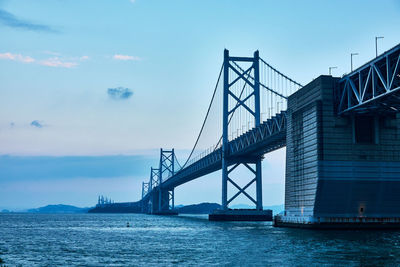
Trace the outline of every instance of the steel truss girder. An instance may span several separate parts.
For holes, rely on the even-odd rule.
[[[286,131],[286,111],[283,111],[270,119],[264,122],[258,127],[252,129],[244,134],[229,142],[229,153],[234,154],[242,151],[244,152],[248,148],[252,146],[276,135]]]
[[[286,112],[281,112],[272,118],[262,123],[257,127],[252,129],[231,141],[228,144],[227,152],[230,164],[246,161],[246,162],[253,163],[261,156],[266,153],[283,147],[286,143]],[[164,182],[163,187],[170,189],[191,179],[191,177],[198,177],[207,174],[220,168],[222,159],[222,148],[219,148],[197,161],[180,170],[173,176]]]
[[[372,107],[377,102],[383,102],[383,106],[387,105],[387,111],[400,111],[395,107],[396,103],[400,103],[398,99],[393,99],[395,95],[400,92],[400,44],[393,48],[339,80],[338,86],[335,90],[335,95],[337,112],[340,116],[350,112],[368,112],[368,107]],[[395,103],[394,107],[389,106],[386,101]]]

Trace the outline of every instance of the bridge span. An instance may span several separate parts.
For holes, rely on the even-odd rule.
[[[262,184],[261,161],[264,154],[286,146],[285,213],[275,217],[275,225],[309,227],[375,227],[400,225],[400,155],[400,44],[341,78],[322,75],[304,87],[273,67],[260,57],[257,50],[252,57],[231,57],[228,50],[224,50],[224,60],[206,116],[195,144],[186,162],[181,166],[178,162],[174,150],[160,150],[160,161],[157,168],[151,168],[149,181],[142,184],[142,199],[137,202],[145,213],[156,214],[174,214],[174,188],[188,182],[218,170],[222,170],[222,209],[210,215],[210,219],[229,220],[272,220],[272,213],[262,209]],[[256,207],[253,211],[230,210],[228,205],[240,195],[246,196]],[[248,184],[240,187],[232,175],[239,165],[248,170]],[[205,138],[207,129],[216,137],[213,145],[205,149],[201,145],[202,141],[213,142],[211,138]],[[207,126],[214,113],[223,118],[218,125]],[[255,194],[250,194],[246,189],[255,184]]]

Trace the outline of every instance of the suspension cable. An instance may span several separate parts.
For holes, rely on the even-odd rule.
[[[207,110],[207,112],[201,128],[196,140],[196,141],[192,149],[188,158],[182,167],[183,168],[185,167],[192,155],[196,147],[201,135],[208,117],[213,101],[216,93],[221,76],[223,68],[224,65],[222,64],[217,81],[212,97],[211,101]]]
[[[255,81],[254,77],[250,76],[247,76],[251,79],[267,90],[286,99],[287,99],[287,97],[274,90],[259,82]],[[233,62],[237,68],[238,67],[243,73],[245,71],[235,62]]]
[[[302,87],[304,86],[299,83],[293,80],[279,71],[273,67],[260,57],[259,59],[270,68],[280,75],[282,76],[293,83],[301,87]]]
[[[183,168],[182,167],[178,160],[178,159],[175,154],[174,152],[175,163],[176,162],[180,168],[179,170]]]

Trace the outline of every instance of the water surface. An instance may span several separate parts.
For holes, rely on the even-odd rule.
[[[220,265],[237,266],[259,265],[266,266],[274,265],[293,266],[328,265],[369,266],[382,265],[391,266],[400,265],[400,231],[351,231],[313,230],[277,228],[266,222],[209,222],[206,216],[174,216],[168,217],[137,214],[0,214],[0,256],[8,266],[65,266],[69,265],[94,266],[193,265],[200,266]],[[125,227],[127,222],[131,224],[130,228]]]

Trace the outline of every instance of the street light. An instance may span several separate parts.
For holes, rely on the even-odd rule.
[[[329,75],[331,75],[332,68],[333,69],[337,69],[336,65],[335,67],[329,67]]]
[[[378,39],[382,39],[385,37],[381,36],[379,37],[375,37],[375,42],[376,54],[376,58],[378,56],[378,52],[377,45]]]
[[[358,55],[358,53],[351,53],[351,71],[353,71],[353,56]]]

